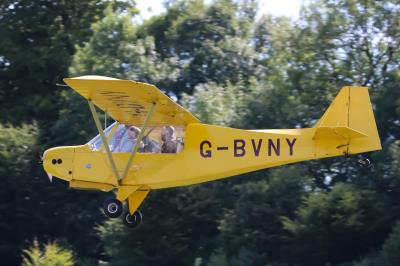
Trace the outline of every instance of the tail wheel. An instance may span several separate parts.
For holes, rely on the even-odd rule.
[[[131,228],[135,228],[139,226],[141,224],[142,220],[142,213],[138,210],[137,209],[133,215],[132,216],[129,212],[129,211],[124,214],[126,215],[123,215],[123,221],[126,226]]]
[[[105,200],[103,207],[104,214],[108,217],[112,218],[116,218],[120,216],[122,214],[123,210],[123,204],[119,200],[112,198]]]
[[[371,166],[371,160],[367,158],[363,158],[359,160],[358,159],[358,163],[362,166],[366,168],[372,167]]]

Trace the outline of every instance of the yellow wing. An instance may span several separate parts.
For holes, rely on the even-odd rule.
[[[115,120],[124,124],[132,124],[139,125],[143,124],[150,106],[154,103],[156,103],[155,111],[148,125],[177,125],[184,126],[191,123],[199,123],[200,121],[189,112],[172,100],[153,85],[129,80],[122,80],[99,76],[83,76],[75,78],[65,78],[64,82],[77,92],[102,110],[106,112]]]

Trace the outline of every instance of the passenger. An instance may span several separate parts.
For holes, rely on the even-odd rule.
[[[161,153],[176,153],[177,151],[177,144],[175,140],[175,131],[174,127],[170,126],[164,126],[161,133],[161,138],[162,142]]]
[[[143,138],[142,141],[144,145],[143,149],[140,150],[140,152],[147,153],[155,153],[155,148],[153,142],[155,142],[149,136],[151,133],[155,128],[156,127],[152,127]]]
[[[159,153],[161,152],[161,148],[159,143],[156,141],[152,139],[148,136],[146,136],[143,138],[143,142],[144,146],[141,152],[146,153]]]
[[[120,147],[119,152],[132,152],[137,140],[137,138],[140,133],[140,129],[134,126],[129,126],[126,131],[128,135],[128,137],[122,141]],[[143,147],[143,143],[141,141],[139,148],[140,149],[144,148]]]

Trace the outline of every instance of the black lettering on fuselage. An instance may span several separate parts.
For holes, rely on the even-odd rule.
[[[234,157],[242,157],[246,154],[245,147],[246,142],[242,139],[234,139]]]
[[[278,139],[280,138],[276,139],[276,146],[272,139],[268,139],[268,156],[272,156],[272,149],[273,149],[276,156],[280,156],[280,139]]]
[[[262,143],[262,139],[260,139],[259,138],[258,143],[256,147],[256,141],[253,139],[251,139],[253,149],[254,153],[255,156],[258,157],[260,152]]]
[[[220,154],[220,152],[227,151],[233,148],[233,157],[243,157],[248,154],[246,149],[252,149],[255,157],[259,157],[263,144],[267,150],[267,157],[275,156],[279,157],[281,154],[281,138],[276,138],[274,139],[246,139],[233,139],[233,146],[215,146],[215,151],[212,150],[212,145],[210,141],[206,140],[201,141],[200,146],[200,153],[201,157],[206,158],[211,158],[214,153]],[[285,138],[284,142],[282,137],[282,143],[285,147],[284,146],[285,155],[293,156],[294,152],[294,147],[298,138]],[[251,142],[251,148],[247,148],[247,142]],[[288,152],[286,154],[286,143],[288,148]],[[249,151],[251,155],[251,157],[253,152]]]
[[[210,150],[211,146],[211,143],[209,141],[205,140],[200,143],[200,155],[205,158],[210,158],[212,155],[212,151]],[[207,148],[209,149],[205,150],[205,145],[209,146]]]
[[[295,137],[291,143],[290,139],[286,138],[286,141],[289,147],[289,155],[292,156],[293,154],[293,148],[295,143],[297,139]]]

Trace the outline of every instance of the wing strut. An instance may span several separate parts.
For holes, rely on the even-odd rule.
[[[130,167],[131,167],[133,160],[134,157],[136,153],[143,138],[144,134],[145,131],[148,125],[148,123],[154,112],[156,105],[156,104],[157,103],[153,102],[150,108],[143,124],[140,132],[133,149],[129,158],[126,166],[122,175],[121,181],[122,180],[127,176]]]
[[[91,100],[89,98],[88,102],[94,121],[102,140],[106,151],[107,156],[109,160],[116,179],[116,183],[118,184],[120,179],[119,176],[116,166],[106,138],[103,131],[100,121],[95,108]]]

